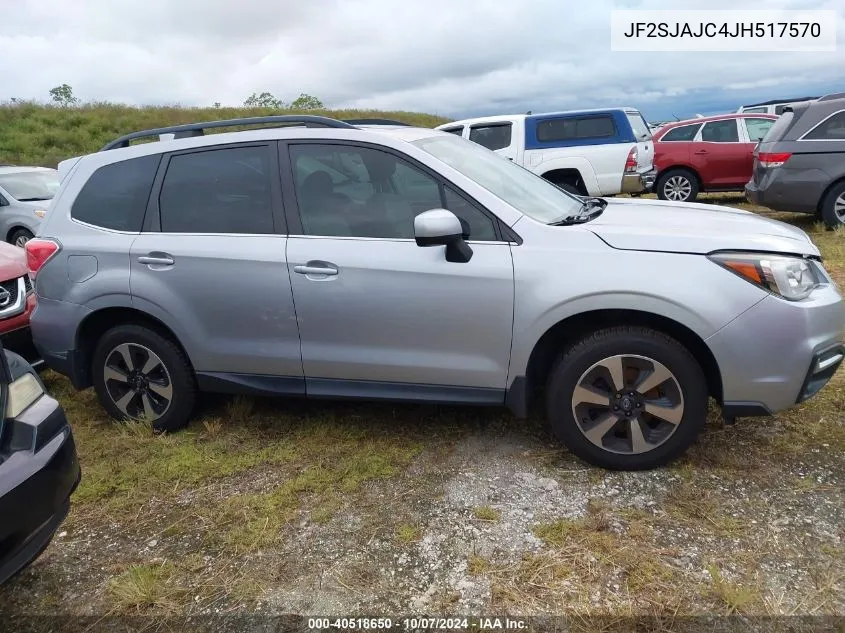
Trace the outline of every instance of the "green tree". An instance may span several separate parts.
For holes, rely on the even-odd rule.
[[[53,88],[49,91],[52,101],[64,107],[72,106],[78,103],[79,99],[74,96],[72,87],[65,83]]]
[[[280,109],[284,106],[281,101],[269,92],[263,92],[259,94],[254,93],[247,98],[244,103],[244,107],[257,108],[271,108]]]
[[[303,110],[321,109],[325,107],[319,98],[301,92],[301,95],[290,104],[291,109]]]

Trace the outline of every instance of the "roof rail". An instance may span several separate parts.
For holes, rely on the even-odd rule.
[[[395,120],[379,118],[364,118],[360,119],[346,119],[342,121],[354,126],[359,125],[383,125],[410,126],[410,124]]]
[[[775,99],[767,101],[756,103],[744,105],[741,107],[751,107],[782,104],[789,103],[795,103],[815,100],[820,97],[807,96],[805,97],[801,97],[789,99]]]
[[[204,135],[204,130],[208,129],[249,125],[281,124],[304,125],[308,127],[321,127],[354,129],[353,125],[345,122],[327,117],[308,115],[272,115],[274,116],[252,117],[193,123],[133,132],[120,137],[105,145],[100,151],[104,151],[119,148],[128,147],[131,140],[166,134],[174,134],[174,138],[182,138],[200,136]]]
[[[818,99],[818,101],[828,101],[840,99],[845,98],[845,92],[841,92],[839,93],[832,93],[824,96]]]

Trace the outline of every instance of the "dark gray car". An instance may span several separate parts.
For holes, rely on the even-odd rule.
[[[773,126],[755,150],[752,179],[746,186],[746,195],[752,202],[777,210],[816,214],[830,228],[845,225],[845,93],[837,93],[787,109]]]

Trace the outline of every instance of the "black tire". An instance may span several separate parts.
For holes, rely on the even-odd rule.
[[[597,331],[572,345],[562,353],[549,376],[546,395],[548,421],[552,431],[575,455],[594,465],[613,470],[641,470],[654,468],[666,464],[681,455],[696,439],[705,424],[709,394],[705,376],[699,364],[686,348],[667,335],[644,327],[615,327]],[[668,438],[654,448],[640,453],[619,453],[598,446],[586,437],[574,415],[572,403],[575,389],[581,377],[597,363],[615,355],[644,356],[662,364],[675,376],[683,398],[683,416]]]
[[[845,180],[833,186],[823,199],[820,211],[821,219],[829,229],[833,229],[837,227],[845,226],[845,210],[841,206],[845,201]]]
[[[34,237],[32,232],[24,228],[15,229],[9,236],[8,242],[14,245],[22,247],[28,241]],[[20,241],[22,243],[17,243]]]
[[[109,392],[104,375],[107,360],[118,346],[124,344],[143,347],[158,356],[164,368],[166,379],[165,383],[171,387],[172,395],[168,405],[159,417],[152,421],[152,428],[158,432],[170,432],[183,428],[188,424],[197,400],[197,390],[195,378],[192,368],[181,349],[171,340],[146,327],[138,325],[121,325],[108,330],[98,341],[92,360],[92,374],[94,386],[100,402],[108,414],[116,420],[124,421],[135,416],[128,415],[118,407]]]
[[[658,178],[655,185],[655,191],[659,199],[680,202],[694,202],[699,194],[699,185],[697,177],[691,172],[685,169],[678,168],[668,170],[662,173]],[[667,185],[671,182],[684,182],[688,188],[689,193],[681,197],[673,197],[667,194]]]

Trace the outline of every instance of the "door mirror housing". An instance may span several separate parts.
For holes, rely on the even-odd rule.
[[[451,212],[445,209],[432,209],[416,216],[414,220],[414,231],[416,244],[422,247],[446,245],[446,260],[450,262],[463,263],[470,261],[473,251],[465,240],[468,235],[468,227],[463,223]]]

